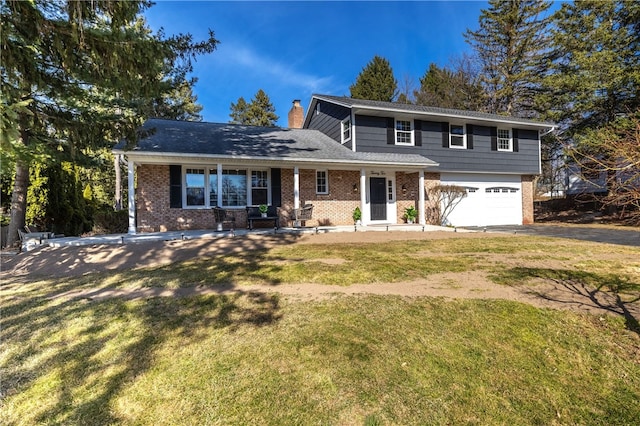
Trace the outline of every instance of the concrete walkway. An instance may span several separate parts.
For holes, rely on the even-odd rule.
[[[453,228],[428,225],[412,225],[398,224],[396,225],[347,226],[324,226],[300,228],[265,228],[249,230],[243,229],[219,231],[213,230],[193,230],[128,234],[114,234],[83,237],[68,237],[48,239],[31,239],[23,243],[22,251],[29,251],[39,247],[49,246],[55,248],[59,247],[110,244],[121,244],[140,243],[158,241],[167,241],[201,239],[229,238],[235,236],[275,234],[315,234],[334,232],[386,232],[390,231],[419,232],[445,231],[450,232],[471,232]]]

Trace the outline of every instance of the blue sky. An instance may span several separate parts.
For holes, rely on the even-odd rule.
[[[344,2],[229,2],[207,1],[158,1],[144,13],[150,27],[156,31],[163,27],[166,34],[191,33],[197,41],[206,39],[210,28],[221,43],[212,54],[199,57],[195,64],[193,76],[199,79],[195,89],[205,122],[229,122],[230,103],[243,96],[248,102],[260,88],[268,94],[279,116],[278,125],[287,127],[287,114],[294,99],[300,99],[306,111],[312,94],[349,95],[349,87],[375,55],[387,58],[400,85],[408,76],[417,85],[432,61],[440,66],[448,64],[451,58],[471,50],[462,35],[467,28],[477,29],[481,9],[489,8],[485,1]]]

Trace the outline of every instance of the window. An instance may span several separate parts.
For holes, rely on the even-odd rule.
[[[316,173],[316,193],[319,194],[328,194],[328,176],[327,171],[317,170]]]
[[[246,170],[223,170],[222,175],[222,206],[226,207],[231,206],[245,206],[247,203],[247,174]]]
[[[450,124],[450,147],[455,148],[466,148],[465,137],[464,126],[460,125]]]
[[[396,144],[401,145],[413,145],[411,121],[401,120],[396,120]]]
[[[387,180],[387,197],[388,201],[392,202],[394,199],[393,183],[391,180]]]
[[[341,122],[341,143],[344,143],[343,144],[351,139],[351,120],[352,119],[348,118]]]
[[[251,171],[251,202],[253,205],[268,204],[268,182],[267,171]]]
[[[186,169],[185,177],[186,187],[186,206],[205,206],[205,169]]]
[[[512,144],[511,133],[509,129],[497,129],[497,147],[498,151],[512,151]]]
[[[182,184],[183,204],[184,208],[209,208],[217,206],[228,207],[243,207],[250,204],[255,205],[269,203],[269,171],[262,170],[222,169],[222,173],[218,174],[218,167],[198,168],[190,168],[184,167]],[[219,193],[219,183],[221,187],[221,193]]]
[[[217,185],[218,181],[217,176],[217,169],[209,169],[209,206],[214,207],[218,205],[217,194],[218,189]]]

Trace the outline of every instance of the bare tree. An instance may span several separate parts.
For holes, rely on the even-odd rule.
[[[431,199],[435,202],[435,206],[429,212],[430,216],[427,220],[431,223],[444,226],[449,224],[448,217],[467,194],[466,189],[463,187],[455,185],[436,185],[429,189]]]
[[[633,222],[640,223],[640,112],[634,115],[620,120],[614,125],[589,132],[574,145],[567,149],[569,156],[579,167],[580,178],[587,182],[594,183],[600,178],[604,182],[606,195],[597,199],[611,209],[620,209],[621,217],[628,215]]]
[[[414,78],[408,74],[404,74],[403,79],[399,82],[397,102],[404,104],[415,104],[415,99],[414,94],[416,91],[417,85]]]

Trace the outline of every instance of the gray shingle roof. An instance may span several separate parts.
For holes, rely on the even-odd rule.
[[[417,113],[473,119],[518,123],[540,127],[552,127],[556,124],[545,122],[540,122],[532,120],[508,116],[471,111],[467,111],[418,105],[356,99],[343,96],[337,96],[314,94],[313,97],[341,104],[350,108],[356,108],[360,107],[384,110],[404,111],[410,113]]]
[[[403,154],[356,153],[316,130],[304,129],[288,129],[273,127],[258,127],[232,124],[178,121],[158,119],[150,119],[143,125],[143,130],[152,132],[148,136],[141,138],[134,147],[127,147],[125,140],[114,147],[114,151],[134,154],[151,155],[190,154],[197,158],[202,156],[261,160],[340,162],[344,162],[379,164],[395,164],[411,166],[433,166],[438,164],[422,155]]]

